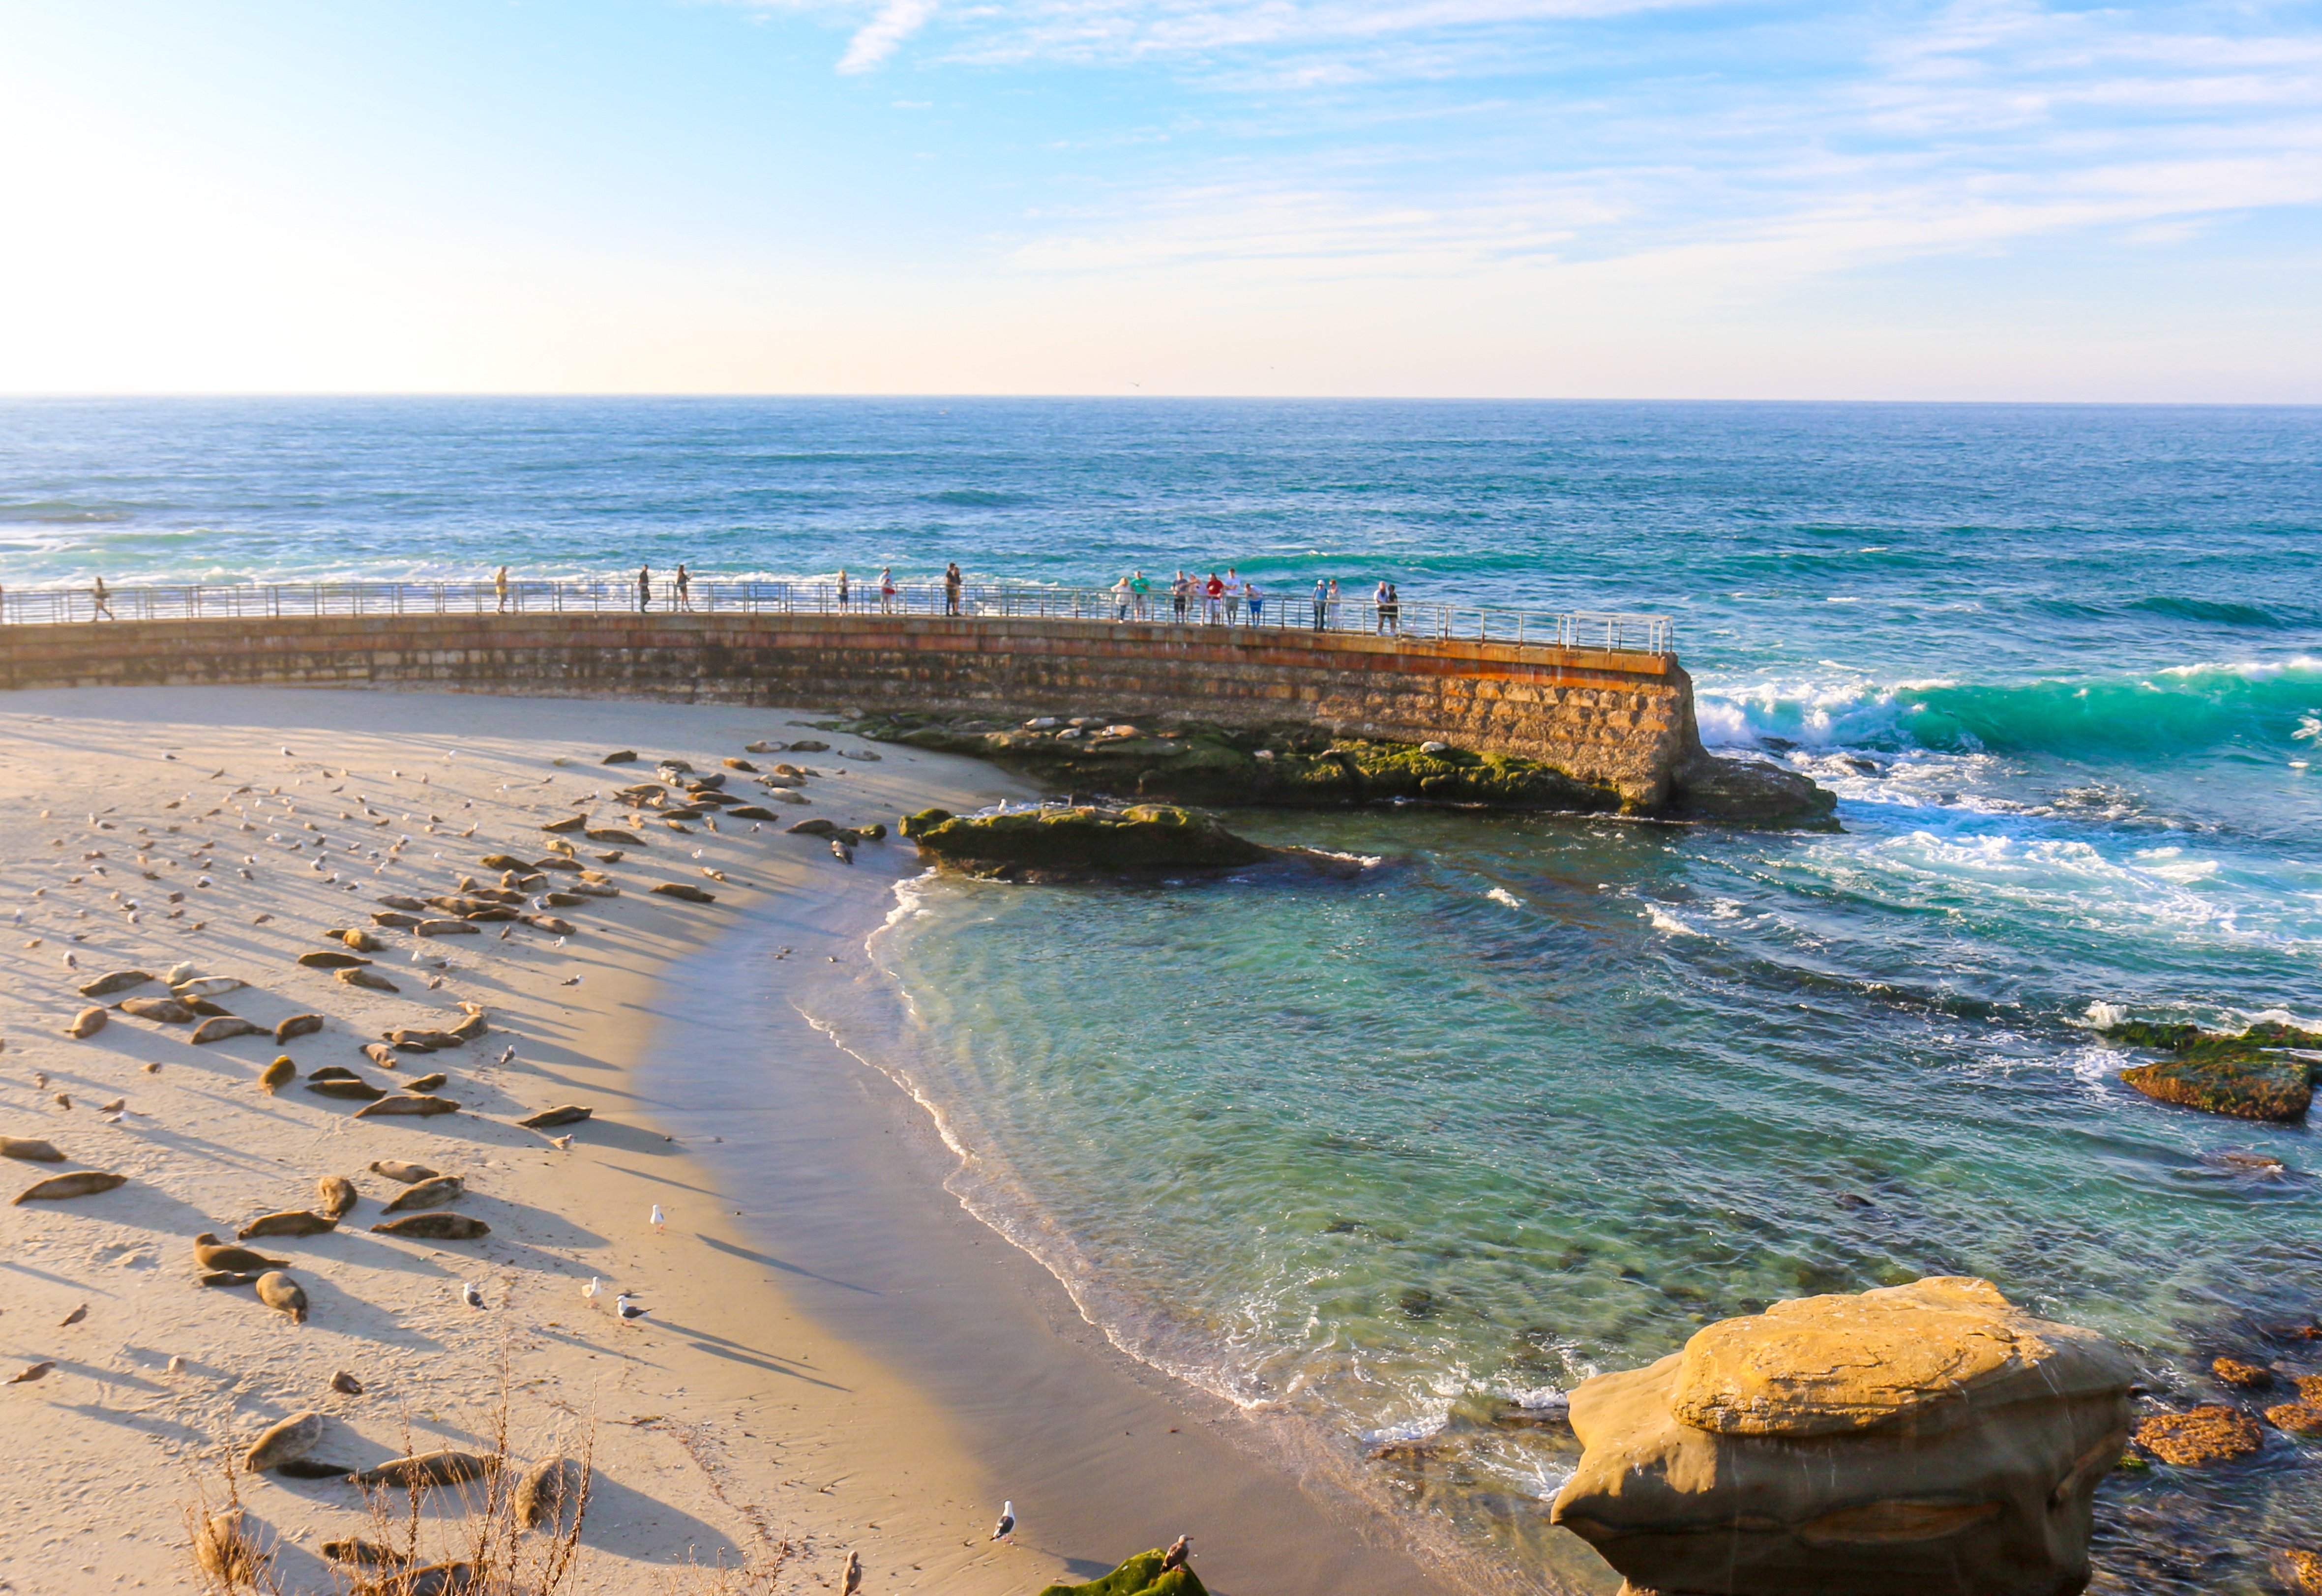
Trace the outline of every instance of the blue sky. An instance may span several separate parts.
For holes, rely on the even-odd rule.
[[[1421,394],[2322,401],[2322,5],[2055,6],[2002,0],[1854,5],[1567,0],[568,0],[564,3],[0,4],[3,100],[1,389],[11,391],[743,391]]]

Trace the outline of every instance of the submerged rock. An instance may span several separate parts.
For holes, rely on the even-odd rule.
[[[2263,1446],[2263,1434],[2253,1418],[2236,1409],[2222,1405],[2205,1405],[2184,1412],[2155,1415],[2144,1419],[2135,1428],[2135,1445],[2168,1464],[2182,1467],[2208,1466],[2253,1455]]]
[[[1172,806],[1146,805],[1117,809],[1091,806],[1021,810],[990,816],[959,816],[936,808],[903,818],[901,833],[940,863],[974,873],[1022,880],[1071,879],[1119,871],[1235,868],[1266,861],[1277,853],[1238,836],[1205,813]]]
[[[1641,1591],[1851,1596],[1973,1591],[1979,1596],[2052,1596],[2086,1584],[2095,1486],[2120,1457],[2128,1432],[2129,1363],[2100,1335],[2025,1315],[1983,1280],[1949,1276],[1849,1296],[1806,1298],[1704,1328],[1680,1352],[1647,1368],[1590,1379],[1571,1392],[1571,1421],[1586,1449],[1577,1470],[1555,1500],[1554,1520],[1582,1536]]]

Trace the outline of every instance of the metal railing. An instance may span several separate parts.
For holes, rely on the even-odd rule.
[[[846,614],[1078,620],[1372,634],[1418,641],[1486,641],[1523,645],[1668,654],[1674,652],[1674,622],[1668,616],[1586,611],[1546,614],[1412,600],[1381,606],[1367,597],[1316,601],[1307,596],[1211,599],[1201,592],[1183,600],[1161,587],[1141,597],[1111,588],[1064,588],[971,583],[954,590],[938,582],[900,584],[890,594],[871,584],[826,582],[691,580],[683,588],[658,575],[643,593],[635,579],[430,583],[385,582],[49,588],[0,590],[0,625],[37,625],[138,620],[219,619],[439,614],[645,613]]]

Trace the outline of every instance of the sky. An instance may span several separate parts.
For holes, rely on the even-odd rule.
[[[995,393],[2322,402],[2322,2],[2090,6],[1999,0],[0,0],[0,392]]]

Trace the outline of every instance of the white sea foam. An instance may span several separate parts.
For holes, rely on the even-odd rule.
[[[1643,905],[1647,919],[1657,929],[1666,934],[1690,936],[1705,936],[1708,935],[1650,903]]]
[[[1522,901],[1505,889],[1495,886],[1487,889],[1484,896],[1512,908],[1520,908],[1523,907]]]

